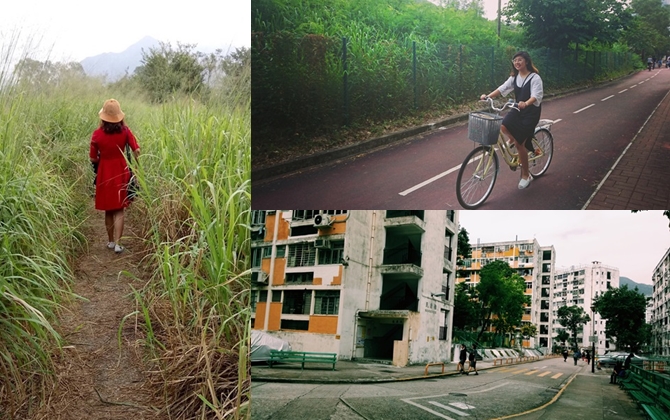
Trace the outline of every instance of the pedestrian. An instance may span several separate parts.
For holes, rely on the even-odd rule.
[[[581,355],[578,349],[576,349],[574,355],[573,354],[574,362],[575,367],[577,364],[578,359],[582,356]]]
[[[626,357],[623,368],[626,371],[630,370],[631,360],[634,355],[632,352]]]
[[[90,161],[98,164],[96,184],[95,205],[96,210],[105,211],[105,225],[108,237],[107,249],[112,249],[117,253],[121,253],[125,248],[119,244],[123,232],[124,224],[124,210],[130,203],[127,197],[127,186],[130,181],[130,172],[123,152],[127,143],[130,147],[136,160],[139,156],[140,149],[136,139],[132,132],[124,123],[124,115],[118,101],[114,99],[105,100],[102,108],[99,112],[100,122],[99,127],[93,132],[90,147]]]
[[[587,365],[591,364],[590,363],[591,355],[590,356],[590,351],[587,350],[585,353]]]
[[[463,343],[461,346],[459,357],[459,362],[457,368],[458,371],[462,374],[464,374],[464,366],[466,359],[467,356],[466,347]]]
[[[622,363],[620,360],[616,362],[615,366],[611,375],[610,382],[612,384],[617,384],[616,380],[619,375],[623,370]]]
[[[512,62],[513,66],[509,79],[494,91],[487,95],[481,95],[480,99],[484,100],[488,97],[506,96],[513,91],[520,111],[512,110],[504,117],[501,129],[502,133],[511,140],[511,144],[517,148],[521,167],[521,178],[518,185],[519,190],[528,187],[532,179],[528,167],[529,160],[528,153],[534,153],[534,148],[532,144],[532,138],[535,128],[539,121],[541,113],[541,104],[543,96],[543,84],[539,72],[532,62],[530,55],[523,50],[514,55]]]
[[[564,362],[568,361],[567,360],[567,358],[569,354],[567,348],[564,348],[563,353],[562,353],[564,358]]]
[[[476,368],[477,354],[477,349],[476,351],[477,345],[473,343],[473,347],[469,355],[469,369],[467,373],[467,374],[474,369],[475,375],[479,375]]]

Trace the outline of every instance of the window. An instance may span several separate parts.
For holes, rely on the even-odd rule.
[[[259,293],[259,297],[258,301],[263,303],[267,302],[268,291],[266,290],[261,290]]]
[[[338,241],[334,242],[331,242],[331,249],[318,249],[318,264],[322,265],[325,264],[340,264],[343,257],[344,241]]]
[[[281,302],[281,291],[276,290],[272,292],[272,302]]]
[[[252,313],[256,311],[256,306],[258,294],[258,291],[256,290],[251,290],[251,294],[250,298],[251,304],[251,311]]]
[[[288,267],[294,267],[311,266],[315,265],[316,248],[314,248],[314,244],[311,242],[304,242],[299,244],[289,245],[288,256]]]
[[[286,246],[282,246],[284,245],[280,246],[277,246],[276,255],[277,258],[281,258],[285,257],[286,253]]]
[[[264,258],[270,258],[271,256],[272,247],[262,247],[262,253],[261,257]]]
[[[262,210],[252,210],[251,215],[251,225],[264,225],[265,223],[266,215],[266,211]]]
[[[265,248],[253,248],[251,249],[252,259],[252,265],[251,263],[252,268],[261,266],[261,262],[263,250]]]
[[[294,320],[290,320],[282,319],[281,321],[280,328],[283,330],[308,330],[309,325],[309,321]]]
[[[285,281],[287,284],[292,283],[313,283],[314,272],[300,272],[298,273],[286,273]]]
[[[310,311],[310,308],[312,292],[307,290],[301,290],[297,291],[293,290],[286,290],[284,293],[284,301],[282,307],[282,314],[305,314],[309,315]]]
[[[293,220],[308,220],[314,218],[315,215],[320,213],[319,212],[318,210],[293,210]]]
[[[338,313],[340,291],[315,291],[315,301],[314,314],[329,315],[337,315]]]
[[[324,209],[323,214],[334,215],[346,214],[347,212],[347,210],[325,210]]]

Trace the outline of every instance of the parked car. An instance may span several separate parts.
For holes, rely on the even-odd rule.
[[[607,355],[599,357],[598,362],[598,367],[606,367],[611,368],[615,366],[618,361],[625,363],[625,359],[627,358],[628,354],[624,353],[610,353]],[[642,366],[643,362],[648,359],[644,357],[640,356],[634,354],[631,360],[631,365]]]
[[[251,329],[251,337],[250,360],[252,362],[264,362],[270,359],[270,350],[291,351],[291,346],[287,341],[259,330]]]

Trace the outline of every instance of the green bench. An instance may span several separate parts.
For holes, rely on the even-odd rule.
[[[635,386],[633,380],[636,375],[636,374],[629,370],[628,372],[627,370],[624,377],[617,377],[617,382],[622,389],[628,389],[628,387],[633,387]]]
[[[307,362],[332,364],[332,370],[335,370],[335,366],[337,359],[337,353],[306,352],[298,351],[286,351],[270,350],[270,358],[268,361],[269,366],[272,367],[274,363],[281,362],[296,362],[301,363],[302,369],[304,369],[304,364]]]
[[[670,418],[670,391],[663,389],[661,389],[659,393],[656,398],[657,398],[655,405],[649,404],[642,404],[642,407],[648,416],[653,420],[662,420]]]
[[[640,390],[630,390],[629,393],[638,403],[643,404],[653,404],[657,395],[659,390],[659,386],[643,379],[640,383]]]

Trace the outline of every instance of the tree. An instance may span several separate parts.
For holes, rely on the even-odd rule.
[[[608,45],[617,41],[621,30],[630,23],[631,17],[624,0],[583,0],[577,8],[573,0],[511,0],[503,13],[510,19],[519,23],[526,33],[528,44],[541,47],[566,48],[572,44],[583,44],[595,42]]]
[[[199,63],[197,54],[193,51],[195,45],[184,44],[178,43],[176,51],[169,43],[160,43],[160,47],[151,49],[147,52],[143,52],[142,65],[137,68],[134,73],[143,89],[147,91],[152,101],[162,103],[175,94],[191,94],[200,91],[204,87],[203,79],[204,67]]]
[[[578,331],[582,329],[583,326],[591,320],[590,316],[584,312],[583,308],[575,305],[571,306],[562,306],[557,312],[559,323],[569,331],[572,332],[572,336],[574,341],[574,346],[578,348],[577,337]]]
[[[565,343],[570,337],[569,333],[564,329],[559,329],[557,335],[555,336],[555,340],[563,343],[564,346],[565,344]]]
[[[457,256],[457,265],[462,265],[463,260],[471,258],[471,247],[469,241],[469,236],[467,231],[465,228],[461,228],[458,233]]]
[[[521,322],[524,310],[524,305],[530,304],[530,298],[524,294],[525,288],[525,282],[505,261],[497,260],[484,266],[480,271],[480,281],[477,286],[477,291],[481,307],[481,329],[477,339],[479,341],[484,332],[492,323],[492,319],[495,314],[495,320],[493,324],[498,332],[502,334],[510,331]]]
[[[650,328],[645,321],[645,315],[647,300],[645,296],[638,292],[637,288],[630,290],[627,285],[617,288],[612,288],[597,298],[594,303],[595,311],[599,313],[603,318],[607,320],[605,331],[608,337],[616,337],[616,344],[619,349],[629,349],[635,351],[639,350],[643,344],[647,343],[650,337]]]
[[[69,80],[81,81],[85,79],[86,75],[81,64],[77,62],[64,63],[47,61],[43,62],[27,58],[23,58],[17,64],[15,70],[18,76],[18,83],[24,86],[29,86],[40,89],[56,87]]]
[[[477,326],[480,318],[478,305],[476,303],[476,290],[464,282],[460,282],[455,288],[453,328],[464,329]]]

